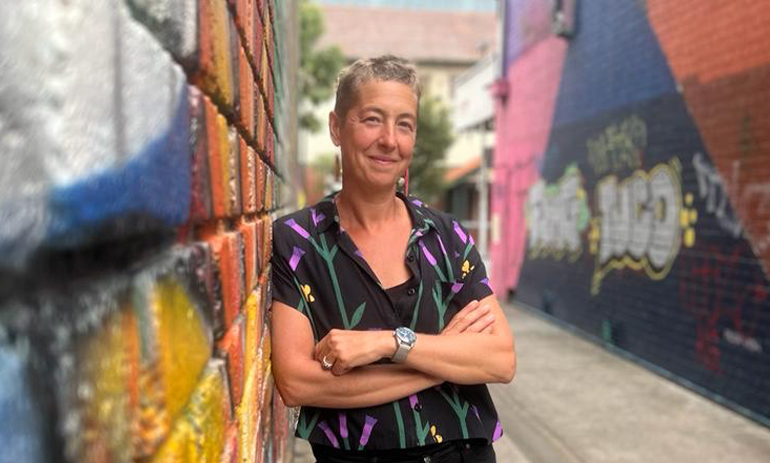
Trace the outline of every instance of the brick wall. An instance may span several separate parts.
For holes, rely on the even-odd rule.
[[[492,282],[498,292],[516,289],[516,298],[627,352],[648,365],[764,423],[770,424],[770,159],[770,50],[763,43],[770,21],[770,5],[757,1],[719,2],[647,0],[600,0],[582,1],[508,0],[505,38],[506,76],[495,86],[498,102],[493,203]],[[569,39],[554,35],[553,4],[575,11],[574,33]]]
[[[294,75],[296,71],[294,2],[266,0],[33,0],[4,4],[0,30],[0,306],[0,462],[127,462],[131,461],[238,462],[287,461],[288,411],[274,390],[270,369],[270,332],[266,316],[270,295],[271,220],[278,208],[292,201],[292,179]]]

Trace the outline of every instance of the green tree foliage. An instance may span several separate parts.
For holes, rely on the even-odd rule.
[[[418,127],[416,144],[409,172],[409,193],[422,198],[426,201],[435,201],[444,190],[443,178],[445,169],[440,166],[449,147],[453,143],[452,129],[447,108],[438,99],[422,96],[418,117]]]
[[[321,49],[316,49],[316,44],[324,31],[324,24],[321,10],[308,0],[301,0],[299,5],[300,19],[300,68],[299,72],[300,90],[303,102],[303,108],[300,112],[300,126],[305,129],[316,132],[322,127],[322,122],[314,115],[310,106],[317,105],[325,101],[333,95],[335,82],[338,74],[345,62],[342,52],[338,46],[332,46]]]

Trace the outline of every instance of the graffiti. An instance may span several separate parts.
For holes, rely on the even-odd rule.
[[[581,173],[574,165],[567,168],[564,174],[556,184],[547,185],[541,179],[530,190],[526,205],[529,257],[534,258],[550,256],[558,260],[567,255],[570,261],[574,262],[582,253],[581,233],[587,228],[590,216]]]
[[[610,271],[626,268],[645,272],[651,279],[660,280],[667,275],[679,251],[682,240],[682,231],[685,231],[685,246],[692,247],[695,238],[693,225],[697,219],[697,211],[686,207],[692,204],[692,196],[683,205],[680,181],[681,166],[676,158],[669,163],[656,166],[648,173],[641,170],[635,171],[632,176],[619,183],[616,176],[612,175],[599,181],[596,190],[596,208],[599,215],[593,219],[589,238],[591,249],[598,256],[592,284],[592,294],[598,294],[602,280]]]
[[[706,161],[701,153],[695,153],[692,163],[697,177],[698,190],[700,199],[705,201],[707,212],[716,216],[719,224],[726,231],[736,238],[742,235],[743,229],[741,223],[732,210],[729,200],[729,193],[722,178],[717,170],[711,164]]]
[[[745,186],[741,195],[741,207],[754,212],[756,217],[767,218],[770,211],[770,183],[753,183]],[[766,221],[764,227],[760,226],[754,228],[764,228],[764,233],[758,232],[752,233],[752,241],[755,248],[759,253],[764,253],[770,249],[770,221]]]
[[[617,172],[624,169],[639,169],[642,165],[642,154],[647,145],[647,126],[641,118],[634,115],[616,124],[609,125],[599,136],[586,140],[588,159],[596,175],[602,175],[609,172]]]
[[[719,345],[721,339],[730,344],[739,346],[752,353],[762,353],[762,345],[756,336],[761,311],[768,301],[768,294],[761,271],[747,272],[745,261],[751,257],[751,251],[744,242],[726,253],[714,244],[696,253],[690,253],[682,262],[683,274],[688,276],[679,281],[679,299],[684,309],[694,317],[696,322],[695,355],[697,361],[711,371],[721,373],[721,353]],[[740,289],[728,284],[724,282],[740,282]]]

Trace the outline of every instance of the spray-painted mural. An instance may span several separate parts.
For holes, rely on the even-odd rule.
[[[280,64],[278,56],[288,57],[294,2],[205,0],[195,1],[165,0],[32,0],[3,3],[0,21],[0,351],[0,462],[287,462],[288,410],[272,390],[269,329],[266,314],[270,301],[271,218],[281,203],[276,191],[287,174],[282,152],[293,152],[287,127],[291,60]]]
[[[495,177],[492,195],[492,283],[498,293],[514,289],[518,300],[548,313],[697,385],[760,421],[770,423],[770,142],[770,90],[759,82],[770,82],[770,49],[761,45],[770,17],[770,5],[747,1],[731,2],[729,11],[711,2],[648,0],[591,1],[507,0],[505,23],[505,75],[494,87],[497,103]]]

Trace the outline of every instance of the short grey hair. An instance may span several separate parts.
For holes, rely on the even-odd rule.
[[[344,118],[348,111],[354,104],[361,86],[372,81],[398,82],[407,85],[415,95],[419,106],[421,91],[416,68],[410,61],[393,55],[384,55],[378,57],[358,60],[340,72],[338,79],[334,112],[341,118]]]

